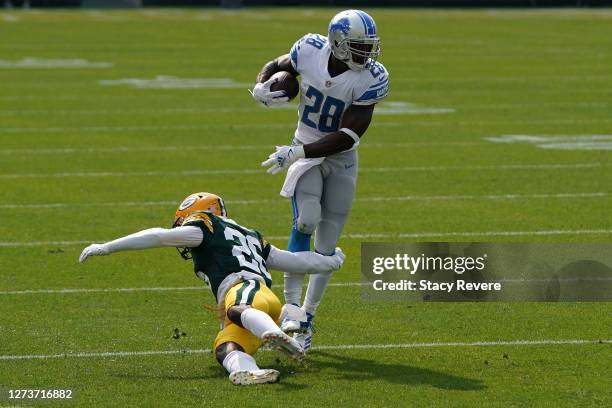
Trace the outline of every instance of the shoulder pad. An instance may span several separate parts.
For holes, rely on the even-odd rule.
[[[294,68],[299,72],[298,65],[299,56],[304,52],[310,52],[323,49],[323,48],[327,43],[327,37],[317,34],[308,33],[295,42],[291,49],[290,54],[292,64]]]
[[[214,232],[213,224],[210,215],[204,212],[195,212],[185,219],[185,220],[182,224],[183,226],[194,223],[198,222],[202,222],[206,226],[210,233]]]

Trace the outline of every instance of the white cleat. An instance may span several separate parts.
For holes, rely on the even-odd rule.
[[[240,371],[235,371],[229,374],[229,378],[233,385],[253,385],[260,384],[275,383],[279,381],[279,371],[272,369],[260,369],[258,370],[250,371],[246,370]]]
[[[292,359],[299,361],[303,359],[305,354],[303,349],[298,342],[288,335],[281,331],[267,331],[262,336],[262,340],[263,344],[278,352],[285,354]]]
[[[280,318],[281,322],[280,327],[283,332],[287,333],[291,333],[301,331],[303,325],[307,323],[307,315],[301,308],[296,305],[292,304],[286,304],[282,306]]]
[[[297,332],[301,330],[302,323],[301,322],[297,320],[292,320],[286,319],[281,322],[281,323],[280,327],[283,332],[288,333],[292,333]]]

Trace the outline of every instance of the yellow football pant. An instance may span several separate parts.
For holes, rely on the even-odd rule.
[[[278,324],[282,306],[277,296],[263,283],[258,280],[246,280],[238,283],[227,291],[225,297],[225,313],[224,328],[217,334],[214,344],[214,350],[220,345],[227,342],[234,342],[241,346],[246,353],[253,355],[261,346],[261,341],[249,331],[235,324],[228,319],[227,312],[233,305],[249,305],[258,310],[265,312]]]

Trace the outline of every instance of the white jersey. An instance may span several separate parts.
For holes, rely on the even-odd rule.
[[[327,38],[318,34],[307,34],[294,44],[290,52],[291,62],[294,68],[301,76],[300,93],[300,102],[298,114],[298,125],[294,136],[304,144],[315,142],[327,135],[336,132],[340,129],[344,112],[352,105],[370,105],[378,102],[385,98],[388,92],[389,75],[383,65],[377,61],[369,68],[358,72],[349,70],[332,78],[328,71],[328,63],[331,51]]]

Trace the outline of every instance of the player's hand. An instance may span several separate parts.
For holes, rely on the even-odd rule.
[[[91,244],[83,250],[79,258],[79,262],[81,263],[85,262],[86,259],[91,256],[102,256],[110,254],[108,250],[104,244]]]
[[[276,152],[270,154],[267,160],[261,163],[262,166],[272,166],[267,169],[267,173],[275,174],[281,171],[282,169],[287,168],[297,160],[305,157],[304,149],[303,145],[298,145],[294,146],[276,146]]]
[[[272,78],[263,83],[258,83],[254,86],[253,90],[249,90],[254,99],[266,106],[274,106],[283,104],[289,101],[289,99],[283,90],[275,91],[271,91],[270,88],[272,85],[278,81],[278,78]]]
[[[336,247],[334,254],[330,256],[334,262],[333,269],[334,270],[340,269],[340,268],[343,264],[346,258],[346,255],[345,255],[340,247]]]

